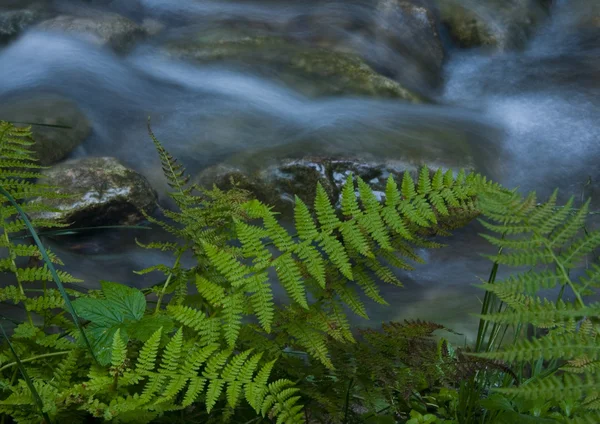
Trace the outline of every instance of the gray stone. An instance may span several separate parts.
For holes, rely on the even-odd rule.
[[[36,28],[42,30],[81,34],[86,37],[89,41],[101,46],[108,46],[120,53],[128,51],[135,43],[146,35],[145,30],[134,22],[129,19],[114,13],[101,13],[97,12],[92,16],[80,16],[62,15],[40,23]]]
[[[50,165],[64,158],[68,155],[88,137],[91,132],[90,124],[81,110],[70,100],[54,95],[37,95],[30,98],[18,99],[6,102],[4,106],[0,107],[0,120],[53,125],[61,125],[71,127],[67,129],[33,125],[32,129],[33,137],[36,142],[34,148],[42,165]],[[25,124],[18,124],[18,126],[25,126]]]
[[[466,48],[481,47],[497,51],[504,51],[523,47],[540,22],[547,18],[549,6],[544,0],[492,0],[487,2],[456,0],[436,0],[439,8],[442,21],[447,28],[453,40],[461,47]]]
[[[45,219],[70,224],[74,227],[126,224],[133,224],[143,219],[143,211],[150,213],[156,208],[157,194],[144,177],[136,172],[125,167],[117,159],[109,157],[89,157],[64,162],[44,171],[41,182],[58,187],[57,193],[70,196],[65,199],[58,199],[42,200],[57,212],[33,214],[32,218]],[[32,201],[40,203],[41,199],[36,199]]]

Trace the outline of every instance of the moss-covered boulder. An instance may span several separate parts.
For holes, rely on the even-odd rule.
[[[53,212],[36,214],[33,217],[52,220],[61,223],[70,224],[74,227],[82,227],[104,225],[133,224],[143,219],[143,211],[150,213],[156,208],[157,194],[144,177],[138,173],[122,165],[117,159],[109,157],[91,157],[67,161],[43,171],[42,182],[58,187],[57,192],[68,197],[42,201],[57,211]],[[41,202],[41,199],[34,199],[33,202]]]
[[[377,73],[357,55],[351,53],[339,52],[290,41],[280,37],[269,35],[249,35],[243,31],[230,30],[221,32],[207,31],[169,42],[164,46],[164,50],[172,57],[204,63],[221,63],[236,66],[280,81],[309,96],[353,95],[389,98],[398,98],[413,102],[422,102],[421,97],[392,80]]]
[[[465,48],[482,47],[492,50],[501,51],[519,48],[523,47],[538,25],[548,16],[549,4],[544,0],[492,0],[483,2],[474,0],[435,0],[439,8],[442,22],[446,27],[451,37],[458,46]]]
[[[85,115],[74,102],[58,96],[50,95],[45,96],[37,95],[32,97],[10,100],[0,107],[0,120],[28,123],[65,126],[70,128],[60,128],[38,125],[32,125],[33,138],[37,142],[33,147],[42,165],[49,165],[57,162],[67,156],[91,134],[91,126]],[[25,126],[28,124],[18,124],[18,126]]]
[[[61,15],[51,19],[42,22],[35,27],[40,30],[76,34],[77,34],[100,46],[107,46],[120,53],[128,51],[139,40],[143,38],[146,34],[145,30],[133,21],[117,14],[100,12],[95,11],[93,15],[87,16],[83,16]]]

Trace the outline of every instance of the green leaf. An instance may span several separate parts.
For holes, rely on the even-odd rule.
[[[79,298],[73,302],[73,306],[77,314],[81,317],[94,323],[99,326],[109,326],[118,325],[124,322],[124,318],[123,314],[116,304],[114,304],[103,299],[85,298]]]
[[[102,290],[106,299],[120,309],[125,317],[134,320],[140,320],[143,316],[146,310],[146,301],[142,292],[135,288],[116,283],[108,282],[101,282]]]

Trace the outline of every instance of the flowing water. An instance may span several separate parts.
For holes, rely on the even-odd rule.
[[[426,154],[428,150],[442,149],[441,165],[461,166],[465,139],[476,169],[505,184],[546,195],[558,186],[566,193],[593,194],[599,174],[596,162],[600,148],[600,33],[580,30],[578,26],[592,1],[559,1],[522,50],[491,54],[486,50],[453,48],[442,30],[447,51],[441,80],[433,82],[428,68],[413,66],[414,53],[395,49],[380,34],[390,22],[373,19],[371,36],[349,32],[343,16],[365,19],[373,14],[369,1],[295,1],[93,0],[86,2],[55,1],[53,7],[63,13],[78,13],[109,9],[142,23],[143,19],[159,19],[166,29],[138,44],[133,51],[121,56],[74,36],[30,30],[0,51],[0,102],[51,92],[74,100],[92,122],[93,134],[74,152],[74,156],[114,156],[146,176],[166,201],[166,187],[157,158],[145,128],[148,115],[158,138],[195,175],[206,167],[243,153],[265,149],[294,152],[312,149],[309,153],[350,152],[356,156],[399,158],[408,150]],[[350,96],[313,96],[279,81],[276,68],[255,72],[252,66],[187,62],[165,54],[161,46],[192,33],[217,31],[223,23],[239,20],[252,23],[256,30],[308,39],[325,36],[318,31],[329,31],[392,77],[405,68],[403,83],[432,102],[416,105],[397,100]],[[488,249],[478,238],[476,222],[448,239],[449,248],[423,254],[429,263],[401,276],[407,288],[384,288],[391,307],[373,309],[372,318],[377,321],[416,317],[437,320],[471,337],[476,321],[467,314],[478,312],[480,292],[471,286],[487,276],[490,264],[474,253]],[[103,249],[83,255],[55,246],[70,269],[94,288],[100,280],[109,279],[141,287],[159,281],[160,275],[135,276],[131,271],[159,262],[172,262],[170,257],[136,248],[133,237],[146,237],[146,233],[133,231],[87,237],[79,242],[88,244],[101,243]],[[307,30],[300,24],[314,14],[321,16],[320,30]],[[485,11],[487,1],[472,3]]]

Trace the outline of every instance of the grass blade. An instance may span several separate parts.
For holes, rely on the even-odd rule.
[[[9,202],[15,207],[33,238],[41,254],[45,264],[48,267],[60,293],[64,300],[66,308],[71,315],[82,337],[85,344],[93,358],[97,363],[97,360],[92,347],[85,333],[78,316],[72,305],[69,297],[51,261],[45,248],[41,242],[29,219],[23,210],[12,196],[4,188],[0,186],[0,194],[6,197]]]
[[[18,367],[25,381],[31,392],[33,398],[42,415],[44,420],[46,424],[52,424],[51,420],[46,412],[44,412],[44,405],[42,400],[27,372],[24,366],[14,348],[2,325],[0,323],[0,329],[14,357]]]

